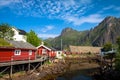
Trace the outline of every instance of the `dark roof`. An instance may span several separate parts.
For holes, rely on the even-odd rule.
[[[18,29],[19,30],[19,34],[24,35],[26,35],[26,32],[24,30]]]
[[[51,50],[56,51],[56,49],[52,47],[50,47]]]
[[[12,40],[8,41],[9,43],[13,45],[14,49],[15,48],[28,49],[36,49],[36,47],[27,42],[19,41],[10,41]]]

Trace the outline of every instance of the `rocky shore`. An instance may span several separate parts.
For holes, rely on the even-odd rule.
[[[43,65],[41,66],[31,74],[27,74],[23,76],[18,76],[20,77],[13,78],[13,80],[52,80],[57,76],[65,72],[66,72],[66,68],[69,66],[63,61],[65,60],[55,60],[51,63],[47,62]]]

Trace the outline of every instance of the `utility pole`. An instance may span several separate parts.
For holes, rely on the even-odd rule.
[[[62,38],[61,40],[61,52],[62,50]]]

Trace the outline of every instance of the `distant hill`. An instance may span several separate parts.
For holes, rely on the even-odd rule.
[[[50,43],[52,47],[56,48],[57,49],[61,49],[61,38],[62,40],[62,45],[65,50],[66,47],[67,49],[69,45],[88,45],[97,46],[101,46],[105,44],[107,42],[116,43],[116,40],[119,35],[120,37],[120,18],[115,18],[117,17],[108,16],[110,17],[106,17],[100,24],[93,29],[85,31],[81,31],[73,30],[73,29],[68,27],[68,28],[63,29],[61,33],[58,37],[50,39],[47,39],[46,42]]]

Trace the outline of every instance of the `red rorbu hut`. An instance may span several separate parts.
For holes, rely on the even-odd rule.
[[[12,46],[0,46],[0,62],[4,62],[14,60],[12,61],[17,60],[24,60],[31,59],[31,60],[35,59],[36,55],[35,57],[36,48],[37,47],[35,47],[29,43],[28,42],[18,41],[5,41],[7,42]]]
[[[46,47],[42,41],[42,44],[41,45],[37,47],[37,55],[39,56],[43,56],[44,55],[48,56],[52,58],[56,56],[56,52],[55,49],[51,48],[48,48],[47,45]]]

